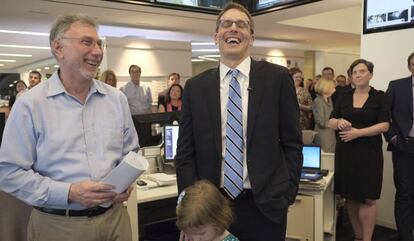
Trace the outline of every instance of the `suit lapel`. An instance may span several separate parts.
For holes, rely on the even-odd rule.
[[[206,84],[207,102],[208,109],[211,117],[211,122],[213,127],[215,144],[217,153],[219,161],[221,162],[222,151],[221,130],[221,117],[220,94],[220,81],[219,68],[216,68],[211,75],[208,76],[208,79]]]
[[[264,77],[262,72],[260,72],[260,67],[262,66],[261,62],[258,62],[252,59],[250,71],[249,76],[249,86],[251,89],[248,94],[249,94],[248,101],[248,109],[247,132],[247,147],[249,147],[251,138],[253,133],[256,120],[258,114],[261,101],[263,94],[262,95],[264,84]]]

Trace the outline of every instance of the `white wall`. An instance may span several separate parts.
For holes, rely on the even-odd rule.
[[[385,91],[390,80],[396,79],[409,76],[410,74],[407,68],[407,58],[410,53],[414,51],[414,29],[408,29],[404,30],[392,31],[381,33],[363,35],[361,41],[361,57],[371,61],[374,63],[374,76],[371,85],[378,89],[384,90]],[[378,203],[379,211],[377,218],[377,224],[395,228],[394,213],[394,196],[395,192],[393,180],[393,169],[392,165],[391,154],[385,150],[385,142],[384,147],[384,165],[383,186],[381,198]]]
[[[335,72],[335,76],[342,74],[343,75],[347,76],[347,69],[348,69],[350,65],[354,60],[359,58],[359,55],[350,53],[338,53],[328,52],[316,51],[315,54],[315,75],[320,74],[323,68],[328,66],[333,68]]]

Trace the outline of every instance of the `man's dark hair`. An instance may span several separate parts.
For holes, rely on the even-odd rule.
[[[32,73],[39,75],[38,76],[40,81],[42,78],[42,74],[38,71],[34,70],[29,73]]]
[[[410,66],[410,63],[411,61],[414,57],[414,52],[412,52],[408,57],[407,62],[408,60],[408,66]]]
[[[219,14],[216,21],[216,32],[217,34],[220,24],[222,15],[226,12],[232,9],[236,9],[239,10],[245,14],[246,14],[249,20],[250,31],[252,35],[254,32],[254,22],[252,17],[248,10],[243,6],[237,3],[231,2],[225,6]]]
[[[139,69],[141,73],[141,70],[140,66],[136,65],[130,65],[129,69],[129,73],[131,73],[131,69],[135,67],[139,68]]]
[[[334,73],[334,69],[330,67],[324,67],[322,70],[322,72],[327,71],[331,71],[333,75]]]
[[[169,78],[172,76],[177,76],[178,79],[180,79],[180,74],[175,72],[169,74]]]
[[[362,64],[366,65],[370,73],[372,74],[374,69],[374,64],[371,62],[364,59],[358,59],[356,60],[351,64],[349,69],[351,70],[351,74],[353,70],[358,64]]]

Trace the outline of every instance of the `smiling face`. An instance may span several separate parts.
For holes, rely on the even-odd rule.
[[[253,43],[254,37],[250,30],[249,19],[247,15],[238,9],[232,8],[223,14],[220,19],[221,24],[219,26],[215,35],[215,42],[219,47],[221,57],[221,61],[225,64],[228,62],[235,62],[237,65],[249,56],[249,51],[250,47]],[[229,21],[233,21],[232,22],[229,27]]]
[[[302,73],[300,72],[296,72],[298,73],[293,74],[292,79],[293,77],[295,87],[296,87],[300,86],[303,80],[302,75]]]
[[[73,23],[67,31],[65,32],[63,37],[54,42],[53,46],[55,50],[55,55],[59,63],[60,68],[62,71],[69,72],[73,78],[90,80],[95,77],[103,57],[103,53],[102,46],[98,43],[102,42],[98,37],[96,29],[89,25],[78,21]]]
[[[178,100],[180,99],[182,94],[181,92],[181,88],[177,86],[173,86],[170,91],[170,96],[171,100]]]

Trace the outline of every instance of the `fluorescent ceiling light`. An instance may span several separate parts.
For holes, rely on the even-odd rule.
[[[0,63],[0,66],[4,66],[5,65]]]
[[[28,54],[12,54],[4,53],[0,53],[0,56],[4,56],[15,57],[32,57],[32,55]]]
[[[54,68],[59,68],[59,65],[54,65]]]
[[[0,33],[4,33],[21,34],[28,35],[45,36],[49,36],[49,33],[34,32],[24,31],[20,31],[6,30],[0,29]]]
[[[212,58],[220,58],[220,54],[213,54],[209,55],[202,55],[203,57]]]
[[[49,70],[51,68],[49,67],[44,67],[45,70]]]
[[[192,52],[219,52],[219,49],[192,49]]]
[[[42,70],[39,68],[35,69],[39,72]]]
[[[205,60],[201,59],[192,59],[192,62],[202,62]]]
[[[191,45],[194,46],[213,46],[216,44],[213,42],[192,42]]]
[[[16,60],[6,59],[0,59],[0,62],[10,62],[8,63],[16,62]]]
[[[209,61],[218,62],[218,60],[213,58],[207,58],[202,56],[198,56],[199,59],[208,60]]]
[[[15,85],[13,84],[9,84],[9,87],[13,87]]]
[[[19,45],[14,45],[0,44],[0,47],[18,48],[36,49],[39,49],[50,50],[50,47],[35,46]]]

